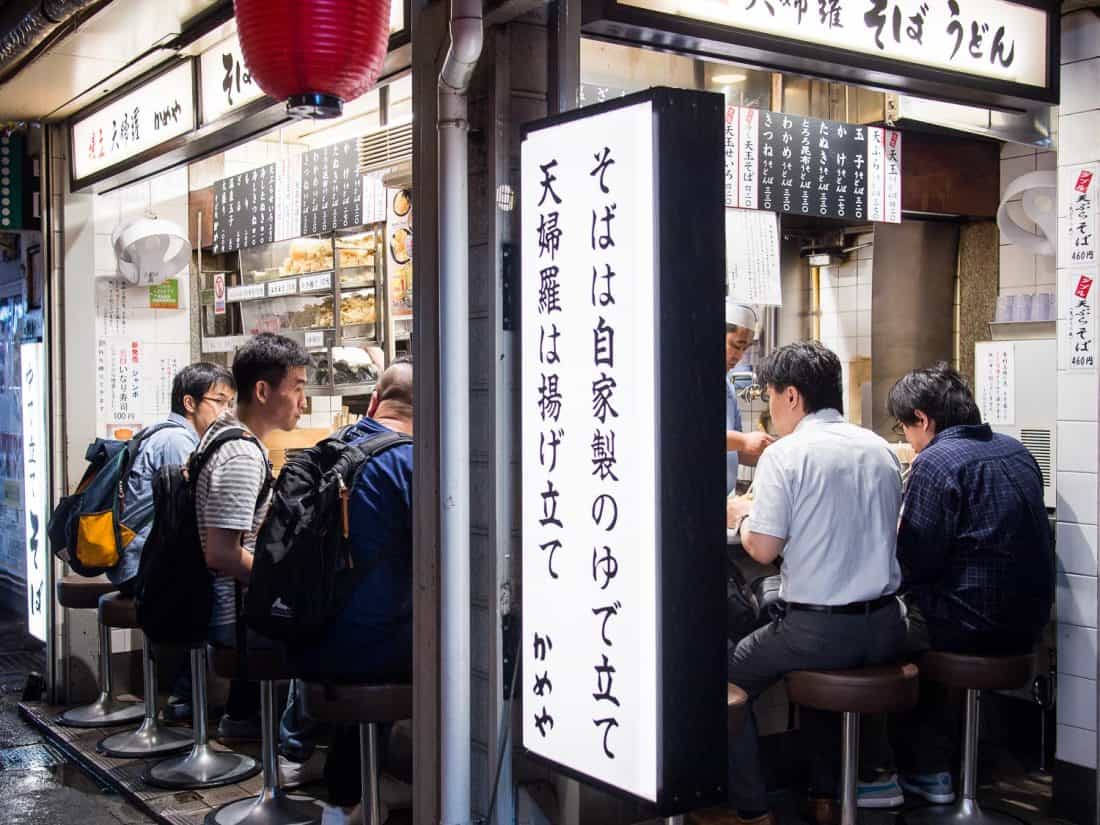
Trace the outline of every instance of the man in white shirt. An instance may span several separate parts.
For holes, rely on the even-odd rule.
[[[902,494],[900,466],[884,440],[868,430],[846,423],[842,417],[842,371],[838,357],[816,341],[785,346],[769,355],[758,369],[758,380],[766,389],[772,422],[780,438],[760,457],[753,482],[754,500],[728,499],[728,527],[739,530],[744,549],[754,560],[768,565],[781,556],[781,613],[772,623],[748,636],[729,651],[728,678],[754,699],[788,672],[803,669],[838,669],[894,662],[905,640],[905,622],[895,593],[902,577],[895,553],[897,524]],[[756,727],[751,713],[742,733],[730,742],[730,796],[740,822],[771,823],[759,760]],[[834,768],[835,742],[828,736],[829,720],[803,709],[802,722],[813,765],[813,795],[830,796],[835,792]]]

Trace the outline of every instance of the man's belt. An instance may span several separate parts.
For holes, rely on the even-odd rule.
[[[857,602],[841,605],[823,605],[789,602],[784,605],[787,610],[803,611],[830,614],[853,615],[866,615],[897,601],[895,594],[889,594],[870,601]]]

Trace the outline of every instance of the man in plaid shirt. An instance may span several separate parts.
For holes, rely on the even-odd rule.
[[[980,412],[963,377],[943,363],[934,367],[911,372],[894,384],[887,408],[917,455],[910,472],[899,524],[897,555],[903,571],[902,590],[907,593],[909,629],[908,648],[912,655],[930,649],[976,655],[1005,655],[1031,652],[1050,618],[1053,595],[1053,563],[1049,521],[1043,498],[1043,479],[1036,461],[1021,443],[982,424]],[[892,719],[890,738],[901,775],[900,786],[935,803],[946,804],[954,799],[949,770],[954,741],[953,711],[933,685],[922,685],[920,703],[915,711]],[[885,787],[895,781],[861,786],[861,806],[874,807],[874,799],[900,801],[901,794]]]

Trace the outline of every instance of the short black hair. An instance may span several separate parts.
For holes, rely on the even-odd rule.
[[[834,409],[843,414],[842,370],[840,361],[837,355],[817,341],[806,341],[783,346],[766,356],[757,371],[758,383],[763,387],[772,386],[781,391],[793,386],[802,396],[807,415],[825,409]]]
[[[218,384],[224,384],[234,390],[236,389],[236,382],[233,375],[227,368],[208,362],[198,362],[185,367],[174,376],[171,393],[171,412],[180,415],[185,415],[184,397],[190,396],[198,403],[210,388]]]
[[[274,333],[262,333],[255,336],[237,351],[232,367],[237,386],[239,403],[247,404],[253,401],[255,388],[260,381],[265,381],[274,387],[280,384],[291,368],[310,365],[310,357],[304,347],[291,339]]]
[[[916,411],[921,411],[935,424],[937,433],[954,426],[981,424],[980,410],[965,379],[954,369],[944,362],[940,362],[931,367],[911,371],[896,382],[890,392],[887,404],[888,413],[903,424],[912,425],[917,423]]]

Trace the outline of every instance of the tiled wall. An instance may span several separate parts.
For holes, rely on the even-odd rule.
[[[1060,760],[1089,768],[1096,768],[1097,542],[1097,373],[1058,371],[1058,453],[1059,459],[1057,517],[1058,711],[1057,756]],[[1061,85],[1061,103],[1059,113],[1059,214],[1060,234],[1066,219],[1067,193],[1081,163],[1100,161],[1100,97],[1095,93],[1100,81],[1100,19],[1087,10],[1063,17]],[[1028,287],[1031,268],[1022,256],[1011,257],[1006,271],[1005,250],[1002,246],[1002,286]],[[1053,279],[1035,264],[1035,284]],[[1058,260],[1058,277],[1068,277],[1068,261]],[[1029,161],[1025,158],[1006,159],[1003,163],[1017,162],[1022,169]],[[1060,307],[1058,327],[1060,336],[1066,330]]]
[[[1054,256],[1037,256],[1025,249],[1009,243],[1002,234],[1000,250],[1000,293],[1004,295],[1015,294],[1054,293],[1056,281]],[[1046,170],[1053,171],[1056,167],[1056,153],[1052,151],[1040,151],[1030,146],[1008,143],[1002,147],[1000,189],[1002,196],[1009,184],[1022,175],[1030,172]],[[1034,232],[1034,224],[1029,221],[1022,210],[1022,195],[1010,201],[1009,211],[1017,225]]]

